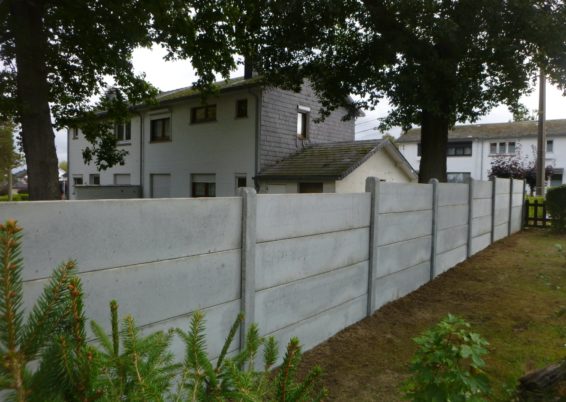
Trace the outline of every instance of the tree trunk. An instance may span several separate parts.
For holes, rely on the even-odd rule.
[[[436,178],[441,182],[447,182],[447,177],[446,173],[447,169],[446,159],[447,157],[448,132],[449,124],[446,118],[436,115],[424,109],[422,113],[421,138],[421,158],[419,170],[419,183],[428,183],[430,179]]]
[[[47,79],[46,52],[47,46],[47,37],[44,27],[43,21],[45,10],[43,2],[39,0],[13,0],[11,6],[10,22],[16,46],[17,86],[19,117],[22,129],[22,141],[26,159],[28,179],[28,186],[31,200],[41,200],[60,199],[60,192],[58,182],[58,165],[49,104],[49,89]]]

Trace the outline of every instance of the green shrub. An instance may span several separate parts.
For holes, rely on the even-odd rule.
[[[237,316],[215,365],[210,361],[206,352],[204,316],[200,311],[193,314],[187,332],[177,329],[168,332],[158,331],[146,336],[141,335],[132,317],[128,316],[119,324],[117,302],[110,302],[111,330],[110,337],[97,322],[91,322],[92,330],[98,339],[99,346],[87,342],[81,281],[75,274],[75,263],[71,261],[62,265],[56,271],[25,321],[23,311],[21,240],[21,230],[13,220],[0,226],[0,388],[10,400],[23,401],[226,401],[270,401],[285,402],[322,400],[327,394],[321,383],[321,371],[318,367],[311,370],[303,381],[298,381],[295,374],[301,359],[301,348],[296,338],[291,339],[281,366],[276,374],[270,370],[277,360],[278,347],[274,337],[262,338],[256,325],[251,326],[245,339],[245,346],[241,352],[230,358],[226,355],[244,318],[242,314]],[[179,335],[185,345],[185,357],[181,363],[176,363],[169,349],[174,335]],[[263,346],[264,364],[261,371],[254,368],[259,351]],[[36,371],[29,370],[29,362],[39,362]]]
[[[548,212],[551,217],[552,229],[559,232],[566,232],[566,184],[561,186],[549,188],[546,195],[546,203]]]
[[[25,193],[15,193],[14,195],[13,193],[12,200],[15,201],[28,201],[29,199],[29,194]],[[0,202],[4,202],[8,201],[8,195],[4,195],[0,196]]]
[[[436,325],[414,340],[419,347],[411,363],[411,377],[403,384],[403,390],[407,399],[417,402],[446,401],[455,402],[472,401],[476,402],[484,401],[489,392],[489,383],[482,369],[485,364],[481,357],[487,353],[486,347],[488,343],[477,334],[470,331],[470,325],[462,319],[450,314]]]

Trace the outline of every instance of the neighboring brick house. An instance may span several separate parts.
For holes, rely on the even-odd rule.
[[[493,159],[502,156],[512,156],[520,154],[522,158],[528,158],[533,162],[536,158],[538,125],[537,121],[523,121],[519,122],[479,124],[455,126],[449,133],[449,139],[447,165],[448,181],[458,182],[465,181],[470,177],[477,180],[487,180]],[[546,125],[546,131],[547,141],[545,166],[553,166],[553,174],[548,185],[553,186],[564,184],[564,169],[566,165],[566,119],[559,120],[547,120]],[[420,160],[420,128],[408,130],[398,141],[400,151],[418,172]]]
[[[219,93],[209,97],[206,104],[202,104],[200,94],[191,88],[186,88],[160,93],[154,105],[136,107],[129,123],[115,128],[119,148],[129,151],[124,164],[99,172],[94,165],[86,165],[82,159],[82,151],[88,144],[78,129],[70,129],[68,142],[70,193],[70,199],[151,197],[156,198],[214,196],[235,196],[238,187],[247,186],[260,187],[258,180],[261,171],[312,145],[335,142],[352,142],[355,138],[354,120],[342,121],[346,111],[342,108],[335,111],[322,122],[316,123],[321,105],[311,87],[307,83],[299,93],[261,86],[257,79],[236,78],[219,84]]]

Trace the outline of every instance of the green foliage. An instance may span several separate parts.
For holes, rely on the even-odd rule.
[[[29,199],[29,194],[25,193],[17,193],[12,195],[12,201],[28,201]],[[2,202],[9,201],[8,196],[9,195],[3,195],[5,196],[0,196],[0,202]]]
[[[49,389],[42,381],[44,370],[40,369],[32,374],[28,368],[29,363],[43,356],[53,355],[55,346],[53,340],[61,336],[67,336],[69,320],[65,319],[71,313],[71,279],[76,265],[71,260],[57,268],[25,320],[23,309],[21,244],[21,230],[14,221],[8,221],[0,226],[0,361],[4,362],[0,366],[0,389],[9,390],[8,396],[18,401],[32,400],[36,395],[40,401],[40,395]]]
[[[566,9],[564,2],[530,0],[507,2],[496,2],[489,0],[457,1],[419,0],[375,1],[341,1],[319,0],[291,3],[282,0],[268,2],[261,19],[267,25],[259,34],[257,69],[267,77],[268,82],[296,89],[304,77],[310,79],[320,96],[326,112],[344,104],[346,96],[353,94],[359,97],[354,106],[350,108],[350,115],[363,108],[373,109],[385,98],[393,108],[382,122],[381,129],[399,126],[407,129],[414,125],[422,126],[423,152],[420,173],[446,159],[446,142],[449,128],[456,123],[475,121],[500,103],[507,104],[514,111],[518,109],[521,95],[529,92],[540,66],[544,66],[551,82],[563,88],[566,75],[566,28],[563,22]]]
[[[566,184],[561,186],[549,188],[546,195],[546,202],[547,210],[551,217],[552,227],[553,230],[559,232],[566,232]]]
[[[482,358],[487,352],[486,347],[488,343],[479,335],[470,331],[470,325],[462,319],[450,314],[435,326],[413,340],[418,344],[418,349],[411,363],[412,376],[404,383],[404,391],[407,399],[417,402],[432,402],[487,401],[486,397],[489,393],[489,382],[482,369],[485,364]]]
[[[296,337],[290,341],[282,365],[276,375],[271,370],[277,360],[278,347],[274,337],[265,338],[260,336],[256,325],[251,325],[246,335],[243,349],[232,357],[227,357],[243,319],[243,314],[237,316],[215,365],[209,358],[207,352],[204,315],[197,311],[192,315],[188,331],[176,329],[167,332],[157,331],[143,336],[131,316],[126,316],[119,325],[117,301],[110,302],[110,333],[96,322],[91,322],[92,333],[98,338],[96,343],[87,342],[82,286],[79,277],[74,276],[75,262],[61,265],[54,274],[24,322],[22,285],[21,230],[13,220],[0,226],[0,362],[0,391],[9,391],[8,398],[19,401],[161,401],[263,401],[284,402],[319,401],[325,397],[326,391],[321,385],[321,369],[312,369],[303,381],[297,380],[296,374],[301,358],[301,348]],[[181,363],[175,363],[170,347],[174,335],[178,335],[185,344],[185,357]],[[262,347],[264,364],[261,370],[254,369]],[[40,363],[34,372],[27,368],[32,360]]]

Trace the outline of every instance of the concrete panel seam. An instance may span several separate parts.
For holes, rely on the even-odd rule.
[[[300,235],[275,239],[257,241],[257,244],[262,244],[275,242],[288,240],[305,238],[329,234],[344,232],[353,231],[363,229],[368,229],[370,226],[357,226],[359,227],[354,227],[336,230],[332,230],[328,231],[315,233],[311,234]]]
[[[330,274],[336,272],[343,270],[351,269],[351,268],[366,262],[369,262],[369,260],[361,260],[361,261],[345,266],[340,267],[332,269],[327,271],[321,272],[290,281],[283,283],[258,289],[256,289],[257,293],[264,292],[270,290],[288,286],[299,282]]]
[[[430,263],[430,259],[426,259],[428,260],[423,260],[419,262],[408,267],[406,267],[400,270],[392,272],[386,274],[375,278],[374,281],[377,281],[386,278],[390,276],[396,275],[403,272],[407,270],[409,270],[425,263],[428,262]]]
[[[315,314],[311,315],[293,323],[284,326],[264,334],[261,336],[268,336],[272,334],[285,329],[299,324],[312,319],[320,315],[325,313],[339,308],[344,306],[348,304],[352,304],[361,298],[366,297],[366,292],[360,295],[336,305],[320,311]]]
[[[229,249],[220,251],[216,251],[208,253],[202,253],[190,255],[179,257],[169,258],[145,262],[122,265],[109,267],[105,267],[100,269],[92,269],[84,271],[79,271],[76,275],[81,276],[88,274],[99,273],[105,273],[108,271],[113,271],[123,269],[142,267],[147,265],[151,265],[174,262],[181,260],[186,259],[203,256],[211,256],[211,255],[228,253],[242,250],[239,248],[234,249]],[[46,277],[42,277],[31,279],[24,280],[23,283],[33,283],[39,281],[43,281],[47,280],[51,278],[51,275]],[[78,265],[80,268],[80,261]]]
[[[431,234],[421,236],[408,238],[397,241],[392,242],[388,243],[380,244],[377,246],[380,248],[393,245],[411,241],[421,239],[427,238],[431,238]]]

